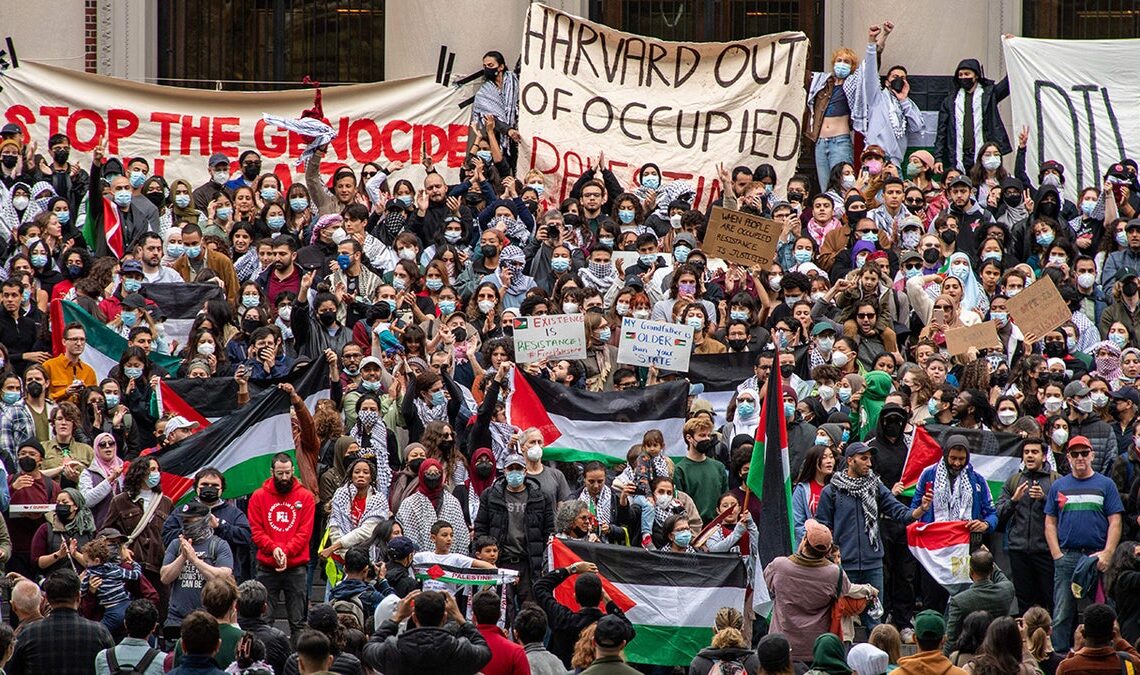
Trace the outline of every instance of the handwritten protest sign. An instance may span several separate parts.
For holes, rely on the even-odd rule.
[[[617,363],[639,366],[655,366],[664,370],[688,371],[694,336],[694,328],[685,325],[625,317],[623,319],[618,349]]]
[[[1024,335],[1034,334],[1039,339],[1072,318],[1072,312],[1068,307],[1050,277],[1044,276],[1008,300],[1008,310],[1011,318]]]
[[[773,220],[715,206],[712,210],[704,239],[700,248],[709,256],[749,266],[756,265],[767,266],[773,261],[782,225]]]
[[[988,321],[978,324],[950,329],[945,332],[947,348],[951,355],[965,354],[971,346],[980,350],[988,348],[1001,348],[1002,344],[997,333],[997,325],[995,321]]]
[[[543,315],[517,318],[513,320],[514,327],[513,336],[515,347],[516,363],[529,363],[549,359],[561,359],[576,360],[586,358],[586,343],[584,317],[581,313],[569,315]]]
[[[694,186],[694,208],[703,208],[719,196],[716,166],[771,164],[780,177],[794,174],[800,150],[801,126],[805,104],[803,76],[811,46],[801,31],[745,38],[729,43],[671,42],[625,32],[537,3],[530,3],[522,35],[518,127],[525,136],[520,146],[519,172],[534,169],[551,176],[546,194],[558,201],[566,198],[576,178],[596,163],[601,153],[621,184],[633,183],[642,162],[657,162],[663,169],[663,179],[689,180]]]

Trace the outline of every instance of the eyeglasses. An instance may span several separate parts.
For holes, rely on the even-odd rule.
[[[857,318],[861,319],[876,318],[876,313],[857,313]]]
[[[1069,454],[1072,457],[1086,457],[1090,456],[1092,451],[1085,449],[1087,450],[1074,451],[1070,451]]]
[[[925,200],[906,200],[905,204],[910,207],[924,207],[926,203]]]
[[[908,263],[903,266],[906,270],[912,269],[921,269],[923,263]]]
[[[369,178],[374,176],[379,172],[373,171],[369,172],[362,172],[361,174],[362,178]]]
[[[86,343],[86,338],[84,337],[71,337],[63,339],[67,342],[73,342]]]

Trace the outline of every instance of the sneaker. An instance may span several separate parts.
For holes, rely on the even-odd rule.
[[[914,642],[915,631],[911,628],[908,627],[903,629],[900,633],[902,643],[907,644],[915,643]]]

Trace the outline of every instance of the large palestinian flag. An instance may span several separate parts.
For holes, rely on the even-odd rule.
[[[612,464],[625,462],[630,447],[641,443],[644,433],[651,429],[660,430],[665,438],[667,453],[679,455],[685,453],[682,431],[687,405],[688,383],[684,381],[669,382],[637,390],[595,393],[567,387],[526,373],[520,368],[514,368],[512,386],[507,401],[507,415],[510,423],[522,429],[536,427],[542,431],[545,443],[544,458],[555,461],[582,461],[597,460]]]
[[[127,346],[127,340],[94,317],[77,304],[69,301],[56,300],[51,304],[53,343],[57,354],[62,352],[62,333],[65,326],[72,323],[82,324],[86,332],[87,344],[81,359],[95,370],[98,379],[104,378],[117,364]],[[177,357],[161,354],[151,351],[150,360],[173,373],[179,367],[180,361]]]
[[[649,551],[640,548],[590,543],[553,538],[550,547],[551,567],[559,568],[581,561],[593,562],[598,568],[604,590],[632,623],[638,634],[625,650],[627,660],[634,663],[671,666],[688,666],[699,650],[708,646],[714,633],[715,615],[721,607],[732,607],[743,612],[747,576],[742,559],[737,554],[677,553]],[[575,610],[579,608],[573,597],[574,575],[556,589],[556,596],[561,603]]]
[[[227,300],[226,292],[215,283],[179,283],[177,284],[144,284],[141,292],[148,301],[155,304],[166,319],[165,329],[168,340],[177,340],[179,345],[187,344],[191,326],[199,313],[203,310],[206,302],[210,300]]]
[[[762,535],[759,542],[760,564],[756,566],[758,572],[775,558],[792,554],[794,527],[792,522],[790,465],[782,388],[782,377],[778,368],[773,368],[769,374],[760,417],[762,421],[758,428],[746,482],[747,489],[761,504],[760,522],[756,524]],[[771,607],[771,596],[762,580],[754,586],[753,606],[758,615],[766,615]],[[779,363],[778,350],[773,362]]]
[[[689,366],[688,377],[691,382],[703,384],[704,391],[698,398],[709,402],[713,407],[718,428],[727,422],[726,412],[729,402],[741,383],[754,375],[754,364],[758,354],[754,352],[731,353],[698,355],[692,355]]]
[[[970,449],[970,462],[974,469],[988,481],[994,502],[998,499],[1005,481],[1020,470],[1021,458],[1021,437],[1017,434],[984,430],[965,429],[943,425],[927,425],[917,427],[913,435],[901,479],[905,487],[905,496],[913,496],[914,488],[923,470],[943,459],[943,445],[952,434],[960,434],[966,438]]]
[[[270,476],[272,457],[280,451],[295,455],[291,421],[289,396],[283,391],[274,387],[261,392],[244,407],[175,445],[161,449],[155,455],[161,465],[163,492],[176,502],[192,489],[192,478],[199,469],[209,466],[219,469],[226,478],[225,498],[236,498],[250,494]]]

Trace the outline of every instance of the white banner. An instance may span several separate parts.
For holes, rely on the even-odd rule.
[[[514,341],[516,362],[525,364],[549,359],[554,360],[574,360],[586,358],[586,341],[584,321],[584,315],[580,314],[570,315],[539,315],[515,318],[512,336]]]
[[[66,133],[75,152],[89,153],[104,136],[111,156],[147,158],[153,174],[162,174],[169,180],[183,177],[196,186],[208,179],[207,163],[209,155],[221,151],[231,159],[236,172],[239,153],[252,148],[263,157],[263,171],[277,173],[285,185],[302,180],[303,168],[292,165],[305,146],[300,136],[265,124],[262,113],[293,119],[314,104],[312,88],[273,92],[226,92],[153,85],[23,61],[17,68],[0,73],[0,117],[21,126],[26,136],[38,142],[38,153],[48,157],[47,139],[54,133]],[[322,88],[324,114],[338,133],[322,163],[322,174],[328,175],[345,162],[355,169],[365,162],[420,164],[422,143],[426,143],[439,171],[454,179],[465,156],[470,111],[459,107],[460,102],[473,95],[473,85],[462,89],[438,85],[431,76],[387,82]],[[425,171],[417,166],[400,174],[418,184]],[[84,161],[73,152],[74,161]]]
[[[623,317],[618,347],[617,363],[638,366],[655,366],[662,370],[681,371],[688,371],[694,343],[694,329],[687,325]]]
[[[519,124],[523,138],[518,172],[535,168],[555,178],[546,184],[558,200],[567,197],[575,179],[596,162],[600,151],[622,185],[631,185],[636,170],[646,162],[657,163],[666,178],[691,180],[697,191],[695,202],[702,207],[720,195],[715,179],[717,162],[727,166],[772,164],[782,182],[792,175],[798,158],[805,101],[804,74],[810,45],[802,32],[781,33],[728,43],[690,43],[668,42],[622,32],[534,2],[530,6],[523,32]]]
[[[1066,183],[1065,197],[1075,200],[1081,187],[1101,187],[1103,177],[1110,165],[1140,152],[1140,117],[1137,113],[1137,103],[1140,99],[1140,67],[1135,56],[1140,52],[1140,40],[1056,40],[1009,38],[1004,41],[1004,50],[1011,91],[1013,119],[1010,135],[1015,141],[1023,126],[1028,126],[1027,171],[1031,179],[1037,181],[1037,166],[1043,160],[1055,160],[1064,164]]]

